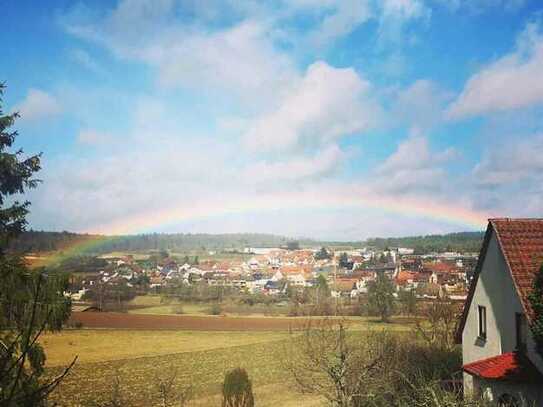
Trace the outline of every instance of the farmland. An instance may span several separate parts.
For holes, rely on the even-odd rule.
[[[105,402],[111,393],[112,383],[119,377],[121,390],[124,398],[129,401],[129,405],[140,406],[152,405],[156,395],[156,377],[163,377],[177,371],[176,382],[180,385],[192,382],[195,392],[195,400],[191,405],[219,405],[220,385],[227,370],[240,366],[247,369],[254,383],[257,405],[297,405],[301,399],[311,405],[317,400],[311,397],[302,398],[287,385],[289,381],[282,369],[281,356],[287,341],[288,333],[266,332],[205,332],[126,330],[68,330],[60,334],[47,335],[42,339],[48,353],[50,370],[55,372],[70,361],[76,352],[83,357],[52,398],[65,406],[87,405],[91,402]]]
[[[130,406],[147,406],[156,404],[158,378],[176,374],[175,381],[179,387],[191,383],[194,389],[194,398],[190,406],[220,405],[220,387],[226,371],[235,367],[245,367],[253,381],[256,406],[308,406],[319,405],[320,401],[316,397],[299,394],[293,386],[292,380],[282,364],[286,345],[290,342],[289,326],[296,322],[300,327],[305,321],[300,318],[239,318],[225,317],[141,315],[106,313],[74,313],[77,317],[89,318],[84,326],[91,327],[91,320],[95,323],[96,329],[68,329],[59,333],[43,335],[41,342],[46,350],[48,371],[52,373],[58,372],[73,359],[74,355],[79,355],[78,362],[63,383],[53,395],[53,399],[67,406],[89,405],[106,402],[112,393],[114,384],[118,378],[122,395]],[[383,328],[382,324],[364,318],[353,318],[348,320],[352,331]],[[407,330],[410,326],[399,319],[394,324],[388,324],[386,329]],[[108,329],[109,324],[126,328],[124,329]],[[168,329],[157,329],[167,320]]]

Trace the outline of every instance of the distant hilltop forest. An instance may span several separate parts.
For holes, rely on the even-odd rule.
[[[180,251],[203,250],[232,250],[247,247],[275,247],[286,246],[292,239],[280,236],[268,234],[245,233],[233,234],[207,234],[157,233],[136,235],[112,236],[81,234],[66,232],[26,231],[17,240],[12,243],[10,250],[24,252],[35,252],[62,251],[77,247],[78,251],[89,254],[100,254],[118,251],[130,252],[160,250]],[[298,244],[313,245],[318,243],[307,239],[301,239]]]
[[[64,232],[31,231],[23,233],[18,239],[11,244],[10,250],[20,252],[40,252],[63,251],[76,247],[80,253],[93,254],[103,254],[117,251],[124,252],[163,250],[176,251],[180,252],[198,250],[237,250],[247,247],[277,247],[286,246],[294,240],[287,237],[269,234],[247,233],[225,234],[207,234],[157,233],[136,235],[116,236],[93,235]],[[312,247],[321,246],[341,248],[370,246],[380,249],[395,247],[403,247],[414,248],[419,253],[454,251],[471,252],[479,252],[483,238],[483,232],[463,232],[449,234],[391,238],[372,238],[365,241],[341,242],[330,242],[307,239],[300,239],[295,241],[302,247]]]
[[[393,238],[373,238],[366,240],[365,244],[368,246],[384,249],[388,247],[403,247],[415,249],[415,253],[442,252],[479,252],[484,236],[484,232],[461,232],[439,235],[433,235]]]

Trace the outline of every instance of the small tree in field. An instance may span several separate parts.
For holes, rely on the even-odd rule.
[[[441,298],[433,301],[426,305],[420,313],[423,318],[424,322],[417,321],[416,329],[420,336],[431,346],[438,347],[445,350],[449,350],[453,349],[455,345],[454,340],[454,335],[458,319],[459,308],[454,302],[447,298]]]
[[[376,280],[369,283],[368,286],[368,306],[371,313],[380,316],[383,322],[388,322],[390,317],[394,311],[394,287],[392,281],[383,273],[378,273]]]
[[[237,368],[226,373],[223,385],[222,393],[223,395],[223,400],[222,407],[254,407],[254,399],[252,391],[252,384],[245,369]]]
[[[417,299],[414,290],[401,289],[398,293],[398,300],[400,304],[401,308],[401,312],[407,315],[412,315],[416,313],[417,303]]]
[[[290,373],[301,392],[320,396],[326,399],[331,407],[358,407],[374,405],[374,391],[368,389],[379,389],[381,380],[387,382],[385,367],[393,365],[394,349],[394,338],[384,333],[369,333],[364,337],[354,337],[349,335],[344,321],[332,319],[308,320],[301,335],[292,332],[292,340],[283,359],[285,369]]]

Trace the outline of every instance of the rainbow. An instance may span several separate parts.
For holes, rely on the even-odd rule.
[[[394,197],[371,195],[363,191],[353,190],[351,194],[311,191],[291,193],[273,194],[258,196],[248,196],[244,199],[229,200],[196,203],[190,206],[171,207],[155,211],[146,211],[137,216],[122,219],[97,227],[97,233],[117,235],[140,233],[152,230],[158,226],[174,225],[179,222],[190,220],[204,219],[216,216],[247,213],[253,211],[266,211],[296,209],[300,210],[361,208],[382,210],[387,213],[434,220],[465,227],[469,229],[482,230],[486,225],[489,214],[441,202],[417,199],[401,199]]]
[[[438,221],[463,227],[470,230],[483,230],[490,215],[461,206],[437,201],[392,197],[384,195],[377,195],[361,188],[353,188],[351,194],[347,195],[342,191],[304,191],[256,196],[248,196],[244,199],[229,200],[224,199],[220,202],[202,202],[189,206],[171,207],[155,211],[145,211],[138,215],[125,218],[99,226],[88,235],[84,235],[81,239],[72,243],[50,258],[51,263],[86,252],[91,252],[105,241],[118,236],[150,232],[159,227],[173,226],[181,221],[204,219],[226,215],[248,213],[252,211],[269,211],[290,209],[303,210],[334,209],[369,209],[382,211],[387,214]]]

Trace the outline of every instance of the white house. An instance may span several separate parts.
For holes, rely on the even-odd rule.
[[[543,358],[537,353],[530,327],[534,317],[528,296],[532,289],[534,278],[543,262],[543,219],[490,219],[474,276],[465,304],[457,335],[457,341],[462,343],[465,394],[481,395],[497,406],[543,406]]]

